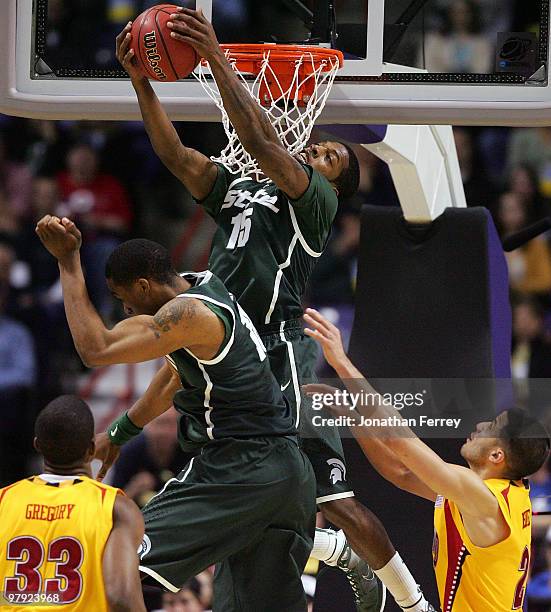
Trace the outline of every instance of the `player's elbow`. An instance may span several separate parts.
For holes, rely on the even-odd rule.
[[[404,466],[397,470],[394,479],[394,483],[396,487],[408,492],[412,491],[412,481],[416,480],[417,478],[413,472]]]
[[[86,367],[93,368],[109,365],[116,362],[110,360],[112,349],[111,330],[105,330],[100,333],[88,336],[80,339],[76,339],[75,343],[79,356]]]
[[[79,355],[85,367],[90,368],[95,368],[105,366],[110,364],[101,350],[89,347],[83,347],[78,350]]]
[[[398,488],[405,490],[409,490],[409,483],[413,477],[413,473],[408,468],[402,464],[387,467],[384,471],[380,472],[383,477],[388,481]]]
[[[130,603],[128,599],[123,597],[108,597],[109,608],[111,612],[132,612],[132,608]]]
[[[135,612],[144,608],[135,604],[135,594],[128,590],[128,592],[122,589],[118,589],[114,592],[110,592],[106,593],[110,612]]]
[[[143,610],[143,600],[141,594],[141,589],[139,589],[139,594],[136,590],[137,586],[135,578],[123,570],[119,575],[113,575],[105,580],[105,588],[106,598],[111,612],[135,612]]]

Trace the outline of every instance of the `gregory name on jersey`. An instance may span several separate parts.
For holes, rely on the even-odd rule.
[[[38,504],[27,504],[26,509],[25,518],[28,520],[53,521],[63,519],[70,519],[76,504],[64,504],[53,506]]]

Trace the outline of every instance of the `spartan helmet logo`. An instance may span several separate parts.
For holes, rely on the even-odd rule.
[[[331,459],[327,460],[327,464],[332,467],[330,474],[330,480],[333,485],[340,481],[344,481],[346,478],[346,468],[343,462],[335,457]]]
[[[141,561],[147,554],[148,554],[151,549],[151,543],[150,539],[148,535],[144,534],[143,539],[138,549],[137,553]]]

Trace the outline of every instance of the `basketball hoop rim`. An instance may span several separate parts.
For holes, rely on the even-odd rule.
[[[229,43],[220,45],[221,49],[225,52],[228,59],[234,62],[239,70],[240,62],[246,63],[249,70],[251,66],[250,62],[262,62],[267,58],[275,61],[278,65],[291,64],[301,60],[306,56],[316,68],[320,67],[327,71],[341,68],[344,64],[344,54],[339,50],[311,45],[302,45],[267,43]],[[334,66],[337,61],[339,66]]]

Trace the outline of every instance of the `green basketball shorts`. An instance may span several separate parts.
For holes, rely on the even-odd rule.
[[[301,447],[310,460],[316,477],[317,493],[316,499],[318,504],[342,498],[353,497],[354,493],[346,478],[347,473],[343,447],[337,427],[315,427],[311,419],[320,412],[313,410],[311,400],[301,392],[301,385],[316,382],[315,368],[319,353],[318,346],[316,342],[304,334],[301,319],[295,319],[289,321],[271,324],[260,328],[259,332],[268,354],[272,370],[284,393],[294,410],[301,439]]]

